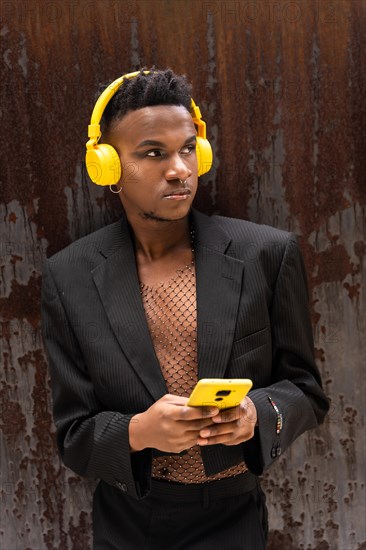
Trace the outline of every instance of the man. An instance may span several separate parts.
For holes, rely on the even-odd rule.
[[[102,141],[109,146],[98,152],[99,126],[92,120],[88,145],[90,174],[96,150],[98,172],[106,151],[115,159],[116,186],[125,214],[121,220],[77,241],[45,262],[42,311],[45,342],[49,358],[58,446],[65,464],[82,476],[100,479],[93,502],[94,549],[238,550],[264,548],[267,534],[266,507],[257,477],[301,433],[320,424],[328,408],[313,355],[312,332],[308,314],[305,272],[295,237],[286,232],[240,220],[200,214],[191,207],[197,188],[202,153],[187,80],[169,71],[142,72],[121,80],[102,110]],[[238,406],[223,412],[214,407],[186,407],[190,393],[199,378],[252,378],[254,388]],[[86,328],[92,324],[98,328],[92,339]]]

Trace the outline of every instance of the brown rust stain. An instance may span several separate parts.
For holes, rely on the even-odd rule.
[[[0,397],[0,408],[1,412],[0,421],[0,426],[8,445],[13,446],[16,439],[22,435],[26,430],[26,418],[22,410],[20,403],[10,398],[9,394],[13,387],[4,381],[1,382]]]
[[[298,529],[303,526],[303,522],[295,520],[292,515],[292,511],[293,503],[294,499],[298,497],[297,487],[294,488],[294,484],[287,478],[282,481],[280,488],[280,492],[281,496],[280,504],[282,511],[282,515],[284,523],[289,529]],[[295,496],[294,491],[297,491]]]
[[[364,253],[365,244],[361,241],[355,242],[353,246],[355,254],[360,260],[354,264],[351,259],[344,245],[337,243],[340,237],[339,235],[333,235],[327,231],[327,237],[330,242],[330,246],[325,251],[317,252],[302,236],[300,239],[303,255],[308,268],[308,273],[315,270],[317,275],[308,276],[309,282],[311,287],[330,282],[341,282],[349,275],[354,277],[360,274],[362,257]],[[351,300],[359,298],[360,283],[351,284],[346,281],[343,286],[346,289]],[[316,299],[311,305],[313,307],[317,301]]]
[[[79,513],[78,522],[74,523],[74,518],[70,518],[69,521],[68,531],[72,542],[71,550],[86,550],[91,547],[90,532],[90,527],[89,525],[90,521],[89,514],[83,511]]]
[[[315,257],[316,265],[318,269],[318,273],[313,279],[313,284],[317,285],[321,283],[334,281],[341,282],[345,279],[348,274],[355,275],[359,272],[359,267],[355,267],[350,260],[350,258],[344,246],[339,244],[340,245],[335,245],[321,253],[317,253]]]
[[[314,350],[314,354],[316,359],[320,360],[321,362],[325,362],[325,353],[324,349],[315,347]]]
[[[11,291],[8,297],[0,298],[0,307],[4,320],[17,319],[25,319],[35,328],[39,327],[40,317],[39,306],[41,287],[41,278],[34,270],[27,284],[20,284],[14,278],[11,283]]]
[[[323,486],[323,500],[327,505],[327,513],[331,515],[335,512],[336,512],[338,508],[338,504],[336,499],[335,496],[337,496],[337,489],[335,485],[331,483],[324,483]]]
[[[348,80],[350,88],[350,95],[348,99],[349,110],[347,114],[348,118],[345,124],[350,126],[350,139],[348,143],[351,143],[352,158],[354,166],[353,173],[353,177],[349,188],[354,202],[364,206],[366,205],[366,187],[364,184],[364,180],[366,172],[366,157],[365,153],[366,133],[366,104],[364,100],[366,85],[366,57],[364,53],[366,49],[365,16],[365,2],[349,2],[352,11],[350,19],[350,34],[348,42],[348,51],[349,57],[352,61],[348,66]]]
[[[358,483],[356,482],[350,483],[350,482],[346,485],[348,485],[348,494],[344,495],[343,498],[344,503],[348,506],[353,506],[354,504],[354,497],[358,490]],[[364,487],[362,483],[361,482],[361,491]]]
[[[361,261],[364,255],[365,257],[366,253],[366,242],[364,241],[357,241],[355,242],[354,242],[353,246],[356,257],[357,255]]]
[[[9,221],[13,223],[16,223],[16,221],[18,218],[14,212],[10,212],[12,213],[9,213],[8,218],[7,217],[8,221]]]
[[[355,479],[356,475],[357,458],[356,447],[356,443],[354,437],[340,437],[339,440],[340,446],[344,453],[347,470],[348,476],[351,479]]]
[[[298,550],[294,543],[290,533],[282,531],[276,530],[270,530],[269,534],[267,546],[266,545],[267,550]]]
[[[358,415],[358,410],[350,406],[346,406],[344,410],[345,413],[343,417],[343,421],[348,424],[351,430],[353,430],[355,422],[356,422],[356,418]]]
[[[322,455],[323,457],[326,453],[327,449],[326,443],[323,438],[317,437],[315,436],[312,441],[313,441],[314,448],[314,452],[318,455]]]
[[[63,52],[67,51],[69,38],[67,32],[57,31],[57,26],[53,26],[51,35],[47,32],[35,32],[35,20],[38,19],[41,29],[46,27],[39,21],[46,17],[46,10],[40,10],[40,3],[30,0],[25,8],[17,1],[7,3],[5,13],[11,5],[13,12],[8,14],[11,19],[9,26],[11,30],[2,36],[3,51],[9,51],[12,70],[3,71],[2,80],[2,103],[7,104],[7,115],[10,121],[8,137],[0,151],[2,163],[10,169],[2,184],[2,201],[7,204],[16,199],[24,210],[29,221],[33,221],[39,228],[43,228],[43,234],[50,244],[49,254],[68,244],[67,198],[63,190],[65,183],[74,176],[70,171],[76,163],[78,152],[70,139],[71,131],[55,131],[60,121],[69,120],[80,128],[83,115],[79,102],[70,101],[66,94],[61,92],[70,76],[70,72],[65,73],[62,69],[55,71],[55,67],[64,68]],[[13,146],[16,142],[20,161],[9,163],[9,159],[14,158]],[[23,56],[27,60],[26,78],[18,60]],[[58,43],[58,48],[51,48],[48,42],[52,34]],[[20,91],[11,95],[11,102],[6,99],[10,89]],[[34,198],[38,198],[38,213],[34,212]],[[22,130],[22,140],[17,136],[20,126]],[[48,78],[39,77],[43,70]],[[14,215],[11,214],[11,221],[15,221]],[[23,183],[15,186],[14,181]]]
[[[363,177],[360,170],[357,178],[356,173],[362,165],[365,174],[365,160],[364,149],[365,137],[361,121],[365,118],[366,108],[359,89],[364,89],[366,73],[360,69],[366,62],[360,58],[361,47],[365,42],[365,34],[362,30],[360,13],[361,5],[357,2],[339,2],[332,27],[334,34],[329,34],[327,26],[313,26],[304,37],[303,48],[303,55],[310,62],[296,66],[295,56],[289,51],[289,62],[284,65],[284,78],[290,80],[295,74],[301,91],[301,101],[286,109],[285,134],[286,145],[285,182],[287,199],[290,205],[290,211],[295,213],[303,235],[307,235],[313,231],[321,228],[332,215],[350,206],[350,202],[345,197],[345,188],[361,203],[361,182]],[[342,72],[347,75],[347,70],[353,73],[348,86],[336,86],[335,81],[342,79]],[[310,17],[316,7],[315,3],[302,4]],[[349,112],[345,109],[340,109],[341,105],[349,105],[353,113],[352,125],[349,124]],[[354,57],[351,64],[344,44],[348,44]],[[291,162],[292,170],[288,170],[288,162]],[[353,17],[348,17],[350,9]],[[353,26],[349,29],[349,20]],[[345,143],[352,144],[346,148]],[[349,42],[349,31],[352,37]],[[302,206],[299,211],[299,201]]]
[[[35,469],[37,473],[34,480],[36,492],[38,496],[41,512],[39,521],[43,524],[53,525],[55,527],[43,533],[44,543],[48,549],[54,548],[58,539],[62,548],[66,548],[67,542],[67,534],[64,529],[64,512],[65,498],[63,494],[59,468],[54,467],[55,459],[58,454],[55,439],[53,435],[53,424],[51,415],[48,405],[48,369],[42,352],[39,350],[25,353],[18,361],[21,368],[33,368],[35,372],[35,384],[31,392],[33,403],[33,413],[34,424],[32,432],[36,444],[29,449],[27,466]],[[55,530],[58,526],[57,540]]]
[[[321,318],[321,314],[315,311],[316,304],[320,301],[317,299],[311,299],[313,300],[309,300],[310,313],[311,319],[311,323],[313,327],[317,327],[316,326]]]
[[[14,266],[17,264],[15,263],[23,260],[22,256],[20,256],[16,254],[12,254],[11,256],[10,263]]]
[[[357,283],[353,285],[351,285],[347,282],[343,284],[343,287],[347,290],[349,298],[352,300],[356,299],[356,301],[360,298],[361,284],[362,283]]]

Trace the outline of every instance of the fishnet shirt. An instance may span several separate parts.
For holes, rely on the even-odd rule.
[[[175,277],[167,282],[154,287],[140,283],[141,294],[147,320],[153,343],[169,393],[185,397],[189,396],[198,379],[197,360],[196,281],[194,265],[178,270]],[[200,483],[235,476],[248,470],[245,463],[230,468],[217,474],[209,476],[205,474],[199,445],[195,445],[182,455],[168,455],[154,458],[152,465],[152,477],[183,483]]]

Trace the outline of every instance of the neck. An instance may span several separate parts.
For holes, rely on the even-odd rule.
[[[132,229],[137,254],[144,257],[147,261],[152,261],[160,259],[169,254],[178,252],[180,250],[191,249],[190,219],[189,215],[182,219],[174,221],[142,220],[131,219],[127,216],[128,221]]]

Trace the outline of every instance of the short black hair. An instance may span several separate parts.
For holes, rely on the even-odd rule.
[[[108,103],[104,111],[101,122],[102,131],[106,131],[113,120],[119,120],[129,112],[148,106],[161,105],[172,105],[183,106],[190,112],[191,98],[191,87],[185,75],[177,75],[169,68],[165,70],[148,69],[152,72],[146,73],[142,72],[147,69],[141,69],[139,74],[135,77],[130,79],[125,79],[120,87]],[[111,83],[100,86],[98,92],[98,96],[108,87]]]

